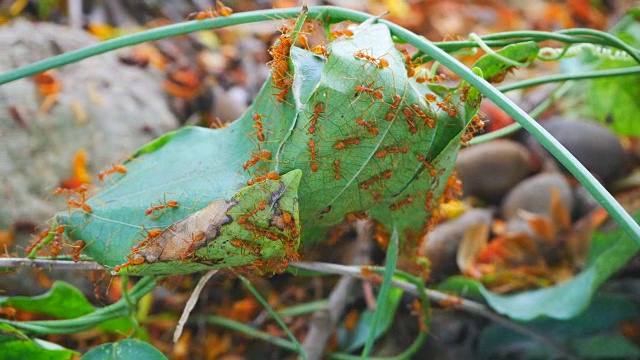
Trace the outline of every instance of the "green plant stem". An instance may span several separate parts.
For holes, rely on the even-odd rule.
[[[564,34],[591,37],[595,39],[605,39],[609,43],[618,48],[624,51],[633,57],[636,62],[640,63],[640,50],[637,49],[629,45],[617,37],[611,34],[591,29],[583,28],[577,28],[575,29],[567,29],[558,31],[559,33]]]
[[[573,80],[595,79],[597,78],[640,74],[640,66],[609,70],[601,70],[575,74],[561,74],[537,78],[506,85],[496,88],[502,92],[506,92],[539,85],[549,83]],[[475,137],[467,144],[471,145],[475,145],[511,135],[522,128],[520,124],[516,122],[498,130]],[[551,96],[529,113],[532,118],[536,118],[554,102],[556,98],[562,96],[566,91],[562,91],[564,85],[556,90]],[[564,84],[571,84],[569,82]]]
[[[245,334],[252,337],[272,344],[286,349],[292,351],[297,352],[297,348],[294,343],[285,339],[279,338],[265,332],[261,331],[242,323],[222,317],[213,315],[204,316],[205,321],[211,324],[220,325]],[[198,319],[198,317],[194,317],[194,319]]]
[[[203,317],[199,316],[193,316],[191,321],[200,319],[204,319],[207,323],[222,326],[232,330],[237,331],[259,340],[264,341],[288,350],[296,352],[296,348],[295,344],[288,340],[276,337],[268,333],[239,322],[222,317],[213,315],[208,315]],[[417,351],[426,339],[426,333],[421,332],[411,346],[397,356],[387,357],[369,357],[370,360],[396,360],[407,359]],[[360,357],[341,353],[331,353],[326,356],[330,359],[343,360],[353,360],[360,359]]]
[[[492,132],[475,137],[467,143],[471,146],[487,142],[510,135],[520,130],[522,126],[516,122],[505,127]],[[554,103],[557,98],[560,97],[570,89],[574,82],[566,82],[558,87],[541,103],[532,110],[529,114],[532,118],[536,118],[539,116]]]
[[[386,258],[386,264],[383,277],[383,281],[376,301],[377,305],[371,322],[369,331],[361,356],[363,360],[367,358],[375,341],[377,324],[379,323],[384,313],[388,311],[387,306],[387,302],[391,284],[391,280],[395,271],[398,257],[398,235],[397,231],[394,227],[387,251]]]
[[[22,330],[28,331],[36,335],[57,334],[65,334],[72,333],[89,329],[107,320],[130,315],[134,309],[124,297],[115,303],[83,316],[74,319],[62,320],[29,321],[27,322],[0,319],[0,323],[5,323]],[[141,279],[128,293],[129,300],[134,304],[138,302],[144,295],[152,291],[156,286],[156,282],[157,278],[148,276]]]
[[[143,31],[102,42],[98,44],[59,55],[0,74],[0,85],[22,78],[34,75],[44,71],[117,49],[142,43],[185,34],[198,31],[209,30],[241,24],[297,17],[301,13],[301,8],[290,8],[253,11],[234,14],[228,17],[219,17],[210,19],[189,21]],[[595,44],[617,47],[623,49],[640,62],[640,52],[605,33],[587,29],[575,29],[574,33],[582,36],[571,36],[572,33],[531,31],[508,32],[480,37],[487,46],[493,47],[509,45],[515,42],[557,40],[568,44],[587,42]],[[349,20],[361,22],[374,17],[368,14],[341,8],[328,6],[310,7],[308,17],[324,22],[337,22],[345,20]],[[453,42],[430,43],[447,52],[454,52],[464,48],[472,48],[480,46],[475,41],[455,41]],[[410,41],[419,42],[426,42],[425,38],[412,34],[416,37]],[[394,30],[394,35],[406,42],[410,42],[405,38],[397,35]],[[384,20],[378,20],[388,25],[393,23]],[[395,29],[399,27],[394,24]],[[585,30],[581,32],[576,30]]]
[[[411,44],[445,66],[475,87],[486,97],[490,99],[530,133],[579,180],[626,232],[634,242],[640,245],[640,227],[615,199],[576,158],[541,126],[511,100],[486,81],[476,75],[468,68],[438,47],[406,29],[387,21],[379,20],[390,28],[393,34]]]
[[[48,233],[46,237],[45,237],[37,243],[35,247],[27,254],[27,258],[31,259],[35,259],[38,252],[46,245],[47,245],[54,239],[55,235],[55,229],[56,231],[58,225],[56,220],[53,220]]]
[[[609,213],[622,227],[636,243],[640,245],[640,227],[595,178],[589,173],[585,167],[545,130],[513,102],[484,80],[477,76],[457,60],[449,55],[441,48],[422,37],[386,20],[378,19],[377,21],[386,25],[396,37],[415,46],[419,50],[446,66],[475,87],[524,127],[574,175],[605,208]],[[295,17],[300,11],[300,7],[291,9],[278,9],[236,14],[231,16],[176,24],[126,36],[74,51],[16,69],[0,75],[0,84],[28,76],[92,56],[122,47],[182,34],[244,23]],[[554,33],[534,31],[525,31],[496,34],[483,37],[483,41],[513,39],[524,41],[558,40],[567,43],[579,41],[622,48],[640,63],[640,52],[631,48],[614,37],[601,32],[587,29],[575,29]],[[333,7],[315,7],[309,9],[309,17],[323,21],[330,17],[332,21],[349,20],[362,22],[372,18],[371,15],[350,10]]]
[[[305,360],[307,359],[306,353],[304,351],[301,345],[295,337],[291,332],[282,319],[264,298],[251,283],[250,281],[241,275],[238,275],[238,277],[254,296],[262,305],[278,324],[285,332],[295,346],[295,351]]]
[[[559,82],[574,80],[594,79],[598,78],[620,76],[640,74],[640,66],[633,66],[635,67],[619,68],[619,69],[591,71],[582,73],[560,74],[542,77],[497,87],[497,91],[506,92],[535,86],[548,83]]]
[[[277,311],[277,315],[284,316],[293,317],[305,314],[314,312],[321,309],[325,308],[328,303],[328,299],[323,299],[288,307]]]
[[[383,357],[369,357],[366,359],[375,360],[401,360],[410,359],[412,355],[416,353],[420,348],[426,339],[428,334],[424,332],[420,332],[416,338],[410,346],[401,353],[395,356]],[[336,352],[327,354],[328,359],[341,360],[357,360],[361,357],[342,353]]]
[[[464,298],[459,298],[460,300],[455,308],[480,316],[496,323],[548,346],[560,354],[567,358],[574,359],[571,355],[557,343],[541,334],[538,333],[519,323],[495,313],[484,305]],[[338,275],[348,275],[362,279],[368,279],[368,277],[362,273],[362,269],[366,268],[377,272],[384,271],[384,268],[379,267],[351,266],[336,264],[316,262],[292,262],[289,266],[321,273],[328,273]],[[424,285],[420,286],[410,282],[396,279],[392,279],[391,283],[392,285],[417,296],[422,296],[423,293],[430,300],[438,303],[451,300],[451,295],[430,289],[424,289]]]
[[[10,258],[0,258],[0,268],[8,268],[25,267],[38,268],[52,270],[73,270],[77,271],[86,270],[96,271],[105,270],[102,266],[95,262],[91,261],[81,261],[77,263],[73,261],[67,261],[47,259],[40,259]]]

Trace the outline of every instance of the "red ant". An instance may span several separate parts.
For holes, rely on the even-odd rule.
[[[278,42],[269,49],[269,53],[273,58],[273,60],[267,63],[272,72],[272,80],[274,87],[280,91],[276,95],[277,102],[285,102],[289,89],[292,84],[292,81],[289,77],[289,63],[287,58],[291,47],[293,44],[293,40],[291,36],[284,32],[279,38]]]
[[[86,192],[88,191],[88,187],[84,184],[75,189],[57,188],[53,193],[53,195],[65,194],[67,197],[71,194],[75,194],[79,196],[80,201],[73,199],[68,199],[67,202],[69,207],[81,208],[88,213],[92,213],[92,208],[86,202]]]
[[[127,169],[124,165],[120,164],[113,163],[111,169],[105,170],[99,173],[98,176],[101,182],[102,181],[103,181],[105,176],[113,174],[117,172],[123,174],[127,173]]]
[[[387,114],[384,119],[387,121],[392,121],[395,117],[395,111],[400,103],[402,99],[400,95],[399,94],[395,94],[393,103],[391,104],[390,105],[391,109],[390,110]]]
[[[401,148],[396,147],[392,147],[378,150],[374,153],[374,157],[379,158],[385,158],[388,154],[399,153],[407,153],[408,151],[408,145],[407,147],[406,145]]]
[[[372,136],[376,136],[379,134],[379,130],[377,126],[372,125],[368,122],[362,118],[356,118],[356,122],[360,125],[364,127]]]
[[[336,159],[334,162],[335,180],[340,180],[341,177],[340,172],[340,161]]]
[[[364,50],[360,50],[356,52],[355,51],[354,56],[357,58],[363,59],[370,62],[380,68],[386,68],[390,65],[389,64],[387,60],[382,58],[382,56],[378,58],[372,56],[367,54]]]
[[[195,255],[195,251],[193,251],[193,247],[194,248],[196,243],[203,240],[207,234],[201,231],[196,234],[192,234],[191,237],[191,241],[187,248],[185,250],[181,255],[180,258],[181,260],[185,260],[190,256],[191,256]]]
[[[410,107],[404,107],[403,110],[402,110],[408,124],[410,133],[414,134],[418,132],[418,130],[414,123],[411,120],[413,113]]]
[[[311,124],[308,130],[309,135],[310,134],[315,134],[318,119],[323,110],[324,106],[323,102],[318,102],[314,107],[314,113],[312,117]]]
[[[353,31],[352,31],[348,29],[343,29],[345,30],[336,30],[331,32],[331,35],[333,38],[337,38],[343,36],[350,37],[354,35]]]
[[[265,175],[258,177],[254,179],[250,179],[247,183],[248,186],[254,185],[255,183],[260,182],[266,180],[278,180],[280,179],[280,175],[275,172],[271,171],[273,172],[269,172]]]
[[[80,208],[86,212],[90,214],[92,213],[92,207],[85,203],[84,200],[84,198],[82,201],[78,201],[74,199],[70,199],[69,201],[68,199],[68,205],[71,207],[75,207]]]
[[[360,188],[364,190],[367,190],[372,185],[383,180],[383,179],[386,180],[390,179],[393,173],[392,170],[385,170],[380,174],[376,175],[371,178],[360,184]]]
[[[48,70],[41,73],[37,74],[33,77],[38,91],[44,98],[42,103],[39,109],[39,113],[43,114],[47,113],[52,106],[57,102],[58,95],[62,87],[61,83],[55,75],[54,70]]]
[[[270,158],[271,158],[272,153],[268,150],[261,150],[256,153],[252,153],[251,156],[250,160],[249,160],[243,164],[243,169],[246,171],[250,167],[254,166],[255,164],[261,160],[266,160]]]
[[[359,145],[361,141],[357,138],[348,138],[336,142],[335,144],[334,142],[333,148],[336,150],[341,150],[345,149],[347,145]]]
[[[311,153],[311,163],[310,167],[312,172],[317,172],[319,168],[316,157],[317,155],[315,148],[316,145],[314,140],[310,138],[308,143]]]
[[[407,68],[407,77],[412,77],[415,75],[415,71],[414,67],[412,63],[411,57],[407,51],[406,49],[401,49],[400,52],[404,55],[405,59],[405,63]]]
[[[371,88],[370,86],[374,83],[372,83],[367,86],[363,85],[357,85],[355,86],[356,94],[357,97],[357,93],[368,93],[372,95],[375,99],[382,100],[384,96],[383,92],[379,89],[383,89],[383,87]]]
[[[233,13],[233,9],[224,5],[221,1],[217,0],[215,8],[210,8],[207,10],[199,12],[195,12],[191,13],[187,16],[187,20],[203,20],[209,18],[214,18],[220,16],[229,16]]]
[[[142,240],[137,244],[132,247],[131,250],[132,253],[136,253],[139,249],[145,246],[150,243],[153,239],[157,238],[163,232],[161,229],[155,228],[154,229],[148,230],[147,233],[147,237]]]
[[[178,201],[174,200],[164,201],[166,202],[160,204],[156,206],[152,203],[151,204],[151,208],[146,209],[145,214],[147,216],[151,215],[154,211],[161,210],[168,208],[175,208],[179,206]]]
[[[430,177],[434,177],[438,176],[438,172],[433,165],[432,165],[427,162],[426,161],[425,157],[419,154],[416,154],[418,161],[420,161],[425,167],[429,173]]]
[[[236,248],[240,248],[244,246],[244,242],[238,238],[230,240],[231,247],[232,246]]]
[[[73,261],[77,263],[78,262],[80,261],[80,255],[85,246],[85,242],[82,240],[77,240],[72,244],[73,249],[70,253],[72,256]]]
[[[312,50],[312,52],[318,55],[322,55],[326,58],[330,57],[325,46],[321,45],[316,45]]]
[[[418,104],[414,104],[410,106],[418,115],[419,117],[423,119],[425,125],[426,125],[430,128],[434,128],[435,126],[435,121],[427,116],[422,109]]]
[[[26,249],[27,256],[29,254],[37,247],[47,238],[51,235],[52,235],[49,230],[44,230],[36,237],[34,241],[30,243],[30,244]]]
[[[250,211],[243,215],[238,217],[237,222],[239,224],[245,224],[248,222],[248,218],[252,217],[260,211],[262,211],[266,209],[266,202],[264,199],[254,210]]]
[[[253,119],[255,123],[254,128],[255,130],[256,128],[256,132],[252,133],[253,134],[255,133],[257,138],[260,142],[264,142],[265,140],[265,136],[263,130],[262,116],[259,114],[254,114]]]
[[[405,206],[412,204],[414,200],[413,197],[414,196],[408,195],[406,199],[392,204],[389,206],[390,210],[394,211],[397,210],[402,207]]]
[[[126,267],[132,265],[140,265],[144,263],[146,259],[142,256],[138,255],[133,257],[126,262],[120,265],[115,265],[114,270],[115,272],[119,272],[123,267]]]

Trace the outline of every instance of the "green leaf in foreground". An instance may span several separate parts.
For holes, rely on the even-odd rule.
[[[500,313],[517,320],[527,321],[541,317],[548,317],[558,319],[569,319],[578,315],[588,307],[594,293],[600,285],[625,264],[640,248],[637,244],[628,237],[622,230],[611,233],[595,233],[592,242],[590,260],[585,268],[572,279],[548,288],[525,292],[513,295],[498,295],[488,290],[478,281],[458,276],[449,279],[438,287],[439,289],[453,291],[465,296],[469,293],[482,296],[493,309]],[[637,222],[640,217],[640,213],[636,213],[634,217]]]
[[[6,307],[25,312],[53,317],[57,319],[76,319],[94,312],[95,309],[80,290],[73,286],[63,281],[56,281],[46,293],[38,296],[30,297],[19,296],[4,298],[0,298],[0,308]],[[98,325],[98,329],[111,332],[126,333],[132,329],[134,325],[129,317],[119,317],[104,322]]]
[[[0,324],[0,359],[35,359],[58,360],[66,360],[71,359],[79,353],[63,348],[59,346],[44,342],[35,341],[31,339],[22,332],[6,324]]]
[[[352,352],[364,346],[372,327],[374,312],[366,308],[359,316],[357,324],[351,333],[347,333],[343,327],[339,329],[339,340],[341,350],[348,353]],[[389,290],[389,294],[387,301],[386,311],[384,312],[375,329],[374,335],[374,339],[379,339],[390,327],[395,317],[396,312],[404,291],[394,287]]]
[[[361,356],[362,360],[367,358],[374,343],[377,338],[378,326],[385,327],[389,314],[392,314],[396,311],[391,311],[389,304],[389,294],[391,286],[391,281],[396,268],[399,249],[397,230],[394,228],[387,250],[386,263],[382,282],[376,301],[377,305],[372,318],[369,331]]]
[[[629,75],[631,76],[605,78],[589,81],[587,91],[589,115],[611,128],[617,134],[629,136],[640,136],[640,124],[637,115],[640,111],[640,75]],[[636,48],[640,48],[640,23],[627,14],[616,26],[617,30],[614,34],[628,44]],[[615,69],[635,66],[637,63],[631,59],[614,58],[599,61],[596,69],[601,70]]]
[[[33,297],[26,297],[20,296],[2,299],[0,301],[0,307],[10,307],[21,311],[50,316],[61,319],[71,319],[85,315],[94,311],[94,308],[79,290],[75,287],[63,281],[56,281],[46,293],[42,295]]]
[[[403,55],[395,48],[387,26],[365,23],[355,28],[353,37],[342,36],[328,45],[329,58],[293,47],[290,55],[291,82],[278,73],[267,82],[247,113],[225,129],[184,128],[166,135],[142,148],[126,164],[128,173],[115,175],[100,193],[87,201],[92,213],[78,209],[58,214],[57,222],[67,225],[65,234],[73,240],[82,239],[87,245],[84,252],[106,267],[135,274],[173,274],[193,272],[206,269],[243,266],[261,272],[277,271],[296,258],[301,237],[306,244],[321,238],[327,229],[343,220],[347,214],[366,212],[389,229],[395,223],[401,238],[420,233],[440,195],[452,170],[461,138],[479,105],[479,98],[469,86],[450,88],[438,83],[417,83],[415,78],[408,78]],[[166,204],[172,200],[178,203],[147,215],[152,205]],[[289,82],[293,85],[283,98],[281,87]],[[385,67],[370,58],[387,60]],[[288,42],[286,34],[280,37],[280,44]]]
[[[154,347],[147,343],[136,339],[128,339],[112,343],[100,345],[86,353],[81,359],[84,360],[118,360],[133,359],[156,360],[164,360],[168,358]]]
[[[604,78],[590,81],[587,92],[591,113],[596,119],[609,127],[617,134],[631,136],[640,136],[640,123],[637,115],[640,111],[640,75],[629,75],[631,76]],[[623,68],[637,65],[634,61],[606,60],[598,68],[599,70]]]
[[[539,333],[543,333],[558,343],[564,345],[575,354],[580,354],[580,358],[588,358],[589,353],[584,349],[600,339],[612,336],[611,332],[615,332],[622,321],[632,321],[640,319],[640,310],[638,306],[629,300],[614,296],[596,296],[586,311],[572,319],[560,320],[545,318],[533,320],[524,325]],[[480,336],[478,347],[479,351],[478,356],[482,359],[488,359],[495,358],[500,350],[509,349],[530,349],[530,353],[538,354],[534,358],[549,358],[554,356],[554,350],[523,335],[514,332],[497,324],[493,324],[483,330]],[[635,349],[635,355],[630,358],[637,357],[640,350],[629,342],[626,346],[616,347],[606,346],[599,350],[599,357],[594,351],[590,356],[600,358],[626,358],[620,354],[628,354],[630,349]],[[613,341],[619,340],[609,338]]]

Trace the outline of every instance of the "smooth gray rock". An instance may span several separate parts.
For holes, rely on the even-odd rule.
[[[530,153],[522,144],[509,140],[499,140],[473,146],[462,150],[458,156],[456,163],[456,169],[462,181],[464,196],[473,196],[492,203],[498,203],[511,188],[537,169],[537,165],[531,161]]]

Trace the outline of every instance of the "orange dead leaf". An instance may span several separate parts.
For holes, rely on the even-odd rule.
[[[344,321],[344,328],[348,331],[350,332],[354,330],[357,324],[360,314],[360,312],[356,309],[351,309],[347,314]]]
[[[5,249],[6,249],[12,246],[14,242],[15,238],[15,234],[13,231],[9,230],[0,230],[0,248]]]
[[[228,352],[232,349],[232,339],[230,335],[225,333],[224,335],[220,336],[216,334],[209,334],[206,339],[206,359],[211,360],[218,359],[224,354]]]
[[[228,318],[242,322],[247,322],[254,318],[259,309],[258,303],[253,297],[247,297],[238,301],[233,304],[231,310],[227,316]]]
[[[456,256],[456,260],[458,267],[462,273],[469,274],[473,272],[473,268],[479,253],[486,247],[489,237],[489,227],[483,223],[478,223],[469,227],[465,232]]]
[[[185,329],[182,335],[177,343],[175,344],[171,353],[171,358],[174,359],[181,360],[191,358],[189,357],[193,355],[190,350],[191,344],[191,339],[192,335],[190,329]]]
[[[571,227],[571,216],[567,207],[562,201],[561,197],[560,192],[555,186],[551,190],[550,214],[552,219],[553,224],[558,230],[563,231],[568,231]]]
[[[75,189],[79,187],[84,184],[91,184],[91,178],[87,171],[86,167],[87,159],[87,152],[83,149],[78,149],[74,156],[73,163],[73,175],[66,179],[61,182],[60,187],[66,189]]]

